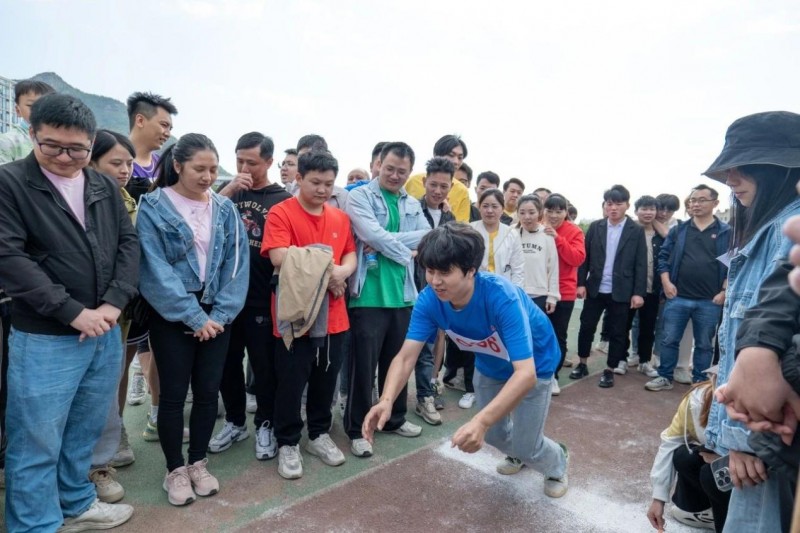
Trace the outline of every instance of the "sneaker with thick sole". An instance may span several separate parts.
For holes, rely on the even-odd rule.
[[[148,416],[146,426],[143,432],[143,439],[148,442],[154,442],[159,440],[159,437],[157,427],[157,419],[154,419]]]
[[[423,419],[427,423],[431,425],[440,425],[442,422],[441,416],[436,409],[434,401],[434,397],[425,397],[419,400],[418,399],[415,409],[415,413]]]
[[[95,500],[88,510],[76,517],[69,517],[64,519],[64,524],[56,531],[59,533],[70,533],[94,530],[111,529],[123,524],[129,520],[133,513],[133,507],[126,504],[111,504],[105,503],[99,500]]]
[[[313,440],[309,440],[305,447],[306,451],[310,454],[318,457],[326,464],[330,466],[339,466],[345,462],[345,456],[326,432]]]
[[[581,379],[589,375],[588,366],[584,363],[578,363],[569,375],[569,378],[574,380]]]
[[[669,379],[659,376],[647,382],[644,387],[646,390],[653,391],[672,390],[673,386]]]
[[[195,494],[205,497],[214,495],[219,492],[219,482],[213,475],[208,472],[207,467],[208,458],[206,458],[187,466],[187,471]]]
[[[121,500],[125,496],[125,491],[121,484],[116,481],[112,476],[116,471],[113,467],[107,466],[103,467],[97,467],[90,470],[88,475],[89,479],[96,487],[97,498],[102,502],[107,503],[115,503]]]
[[[560,395],[561,391],[559,384],[557,379],[553,379],[552,383],[551,394],[552,396],[556,396]]]
[[[544,482],[544,492],[546,496],[553,498],[559,498],[564,496],[568,489],[569,452],[565,444],[559,443],[559,446],[564,450],[566,464],[563,476],[560,478],[546,478]]]
[[[140,372],[135,372],[131,378],[130,381],[127,393],[127,404],[134,406],[143,404],[146,398],[147,390],[145,376]]]
[[[251,414],[256,413],[257,409],[257,402],[255,394],[246,393],[246,412]]]
[[[351,452],[354,456],[364,458],[373,456],[373,451],[372,446],[366,439],[362,438],[351,439],[351,444],[350,448]]]
[[[610,369],[606,368],[601,375],[598,386],[602,388],[610,388],[614,386],[614,372]]]
[[[116,453],[109,464],[112,467],[117,468],[127,466],[135,462],[135,456],[132,448],[129,442],[128,434],[124,425],[121,426],[120,444]]]
[[[274,432],[270,425],[270,421],[266,421],[257,429],[255,443],[255,455],[258,460],[266,460],[274,458],[278,453],[277,443],[274,436]]]
[[[175,506],[181,506],[186,505],[195,501],[196,495],[192,487],[192,483],[186,466],[182,466],[166,474],[163,484],[163,489],[167,492],[169,503]]]
[[[613,369],[614,374],[623,375],[627,374],[628,369],[628,365],[626,361],[620,361],[617,366],[617,367]]]
[[[472,408],[475,402],[475,394],[468,392],[463,394],[461,398],[458,403],[458,406],[463,409],[468,409]]]
[[[526,466],[520,459],[510,456],[506,456],[504,460],[496,466],[496,470],[499,474],[506,475],[513,475],[518,473]]]
[[[240,426],[235,426],[232,422],[226,421],[221,429],[209,442],[208,451],[212,453],[219,453],[228,449],[236,442],[243,441],[249,437],[246,425]]]
[[[608,353],[608,341],[599,341],[595,346],[595,350],[602,353]]]
[[[689,385],[692,383],[692,377],[691,373],[688,369],[681,367],[675,367],[674,373],[673,380],[678,383]]]
[[[673,505],[671,512],[672,516],[679,522],[695,528],[701,528],[715,530],[713,512],[711,508],[698,512],[693,512],[685,511]]]
[[[303,468],[302,459],[298,445],[291,446],[286,445],[279,447],[278,460],[278,474],[285,479],[299,479],[303,474]]]
[[[405,421],[400,427],[390,432],[397,434],[403,437],[411,438],[418,437],[422,432],[422,427],[407,421]]]
[[[640,364],[640,360],[639,355],[635,353],[627,357],[626,361],[629,367],[634,367],[639,365]]]
[[[652,366],[649,362],[639,363],[637,370],[641,373],[645,375],[650,378],[654,378],[658,376],[658,372]]]

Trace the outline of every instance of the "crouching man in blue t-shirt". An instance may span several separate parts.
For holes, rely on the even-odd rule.
[[[371,444],[375,429],[381,430],[390,417],[392,404],[407,382],[425,342],[441,329],[461,348],[476,353],[475,389],[479,412],[452,436],[452,445],[467,453],[474,453],[483,446],[484,440],[508,456],[517,458],[545,476],[544,493],[554,498],[563,496],[567,490],[568,453],[566,447],[544,436],[543,431],[549,408],[553,375],[560,358],[560,351],[550,321],[522,290],[501,277],[485,272],[478,272],[484,253],[484,238],[467,224],[451,223],[434,229],[423,238],[418,247],[418,263],[426,272],[427,286],[420,294],[414,308],[405,342],[389,368],[380,401],[370,410],[362,426],[363,435]]]

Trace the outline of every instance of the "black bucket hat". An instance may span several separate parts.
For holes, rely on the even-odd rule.
[[[740,118],[731,124],[727,130],[723,150],[709,168],[703,174],[717,181],[725,183],[725,171],[739,166],[754,164],[774,165],[789,168],[800,167],[800,115],[784,111],[758,113]]]

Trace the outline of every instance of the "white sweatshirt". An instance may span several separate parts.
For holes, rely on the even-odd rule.
[[[544,226],[539,226],[535,232],[529,232],[523,228],[514,231],[520,231],[520,237],[524,260],[524,289],[529,296],[534,297],[547,296],[547,303],[555,303],[560,300],[558,256],[554,238],[544,233]]]

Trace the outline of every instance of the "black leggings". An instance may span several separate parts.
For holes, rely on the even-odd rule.
[[[689,512],[701,512],[711,507],[714,515],[714,523],[716,532],[721,533],[723,529],[728,510],[730,492],[723,492],[717,489],[710,466],[704,460],[699,453],[690,451],[682,444],[673,454],[673,464],[678,475],[675,490],[672,499],[673,503],[682,510]]]
[[[161,447],[166,459],[168,472],[185,465],[182,450],[184,404],[190,381],[192,386],[193,398],[189,425],[190,437],[188,456],[190,465],[204,459],[213,430],[217,412],[217,400],[231,332],[230,325],[226,326],[224,332],[207,341],[200,342],[185,324],[167,321],[154,311],[150,319],[150,340],[160,379],[160,403],[157,426]]]
[[[558,373],[561,369],[566,358],[567,350],[568,329],[575,302],[574,301],[558,301],[553,313],[547,315],[550,320],[556,335],[561,354],[561,358],[555,373],[557,379]]]

